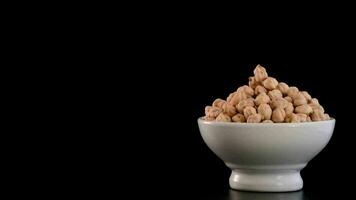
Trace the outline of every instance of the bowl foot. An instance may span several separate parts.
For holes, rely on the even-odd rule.
[[[242,169],[233,169],[230,177],[229,182],[231,188],[233,189],[247,191],[272,192],[281,192],[294,191],[302,189],[303,185],[303,181],[300,175],[300,170],[264,170],[262,169],[258,170],[252,169],[254,170]]]

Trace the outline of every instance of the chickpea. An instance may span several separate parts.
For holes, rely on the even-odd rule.
[[[248,98],[248,97],[245,92],[238,92],[236,95],[239,101],[237,102],[241,102],[240,101]],[[235,105],[237,105],[236,103]]]
[[[324,120],[330,120],[330,116],[328,114],[324,114]]]
[[[247,98],[246,94],[243,92],[236,92],[232,97],[230,102],[229,103],[233,104],[231,105],[236,105],[241,101]]]
[[[321,121],[325,119],[324,113],[319,110],[316,111],[311,114],[311,117],[312,121]]]
[[[254,106],[254,102],[252,98],[248,98],[248,99],[243,100],[240,102],[239,103],[236,107],[239,113],[243,113],[243,110],[248,106],[254,107],[252,106]]]
[[[277,85],[277,89],[280,90],[283,95],[287,95],[287,94],[289,87],[286,83],[282,82],[281,82]]]
[[[293,99],[291,97],[287,96],[283,98],[285,99],[289,102],[292,103],[293,101]]]
[[[247,123],[260,123],[262,119],[261,115],[259,114],[252,114],[254,115],[250,115],[247,120]]]
[[[251,106],[247,106],[243,111],[243,113],[246,119],[250,118],[248,117],[250,116],[257,113],[255,108]]]
[[[292,113],[288,115],[287,115],[285,119],[286,122],[289,123],[300,123],[301,121],[298,115],[293,113]]]
[[[312,108],[307,104],[302,105],[298,106],[295,108],[295,112],[298,113],[309,115],[310,114],[313,112]]]
[[[267,103],[266,104],[270,102],[270,100],[269,96],[265,93],[262,93],[260,94],[256,97],[254,101],[257,106],[258,106],[263,103]]]
[[[259,108],[257,109],[259,114],[263,117],[261,118],[265,120],[269,120],[271,119],[272,111],[271,107],[267,104],[261,104],[257,107]]]
[[[309,115],[306,120],[308,122],[312,122],[311,118],[310,117]]]
[[[216,117],[216,121],[225,122],[231,122],[231,120],[230,116],[227,115],[223,113],[221,113]]]
[[[234,116],[237,112],[235,106],[234,106],[230,103],[225,103],[222,108],[224,113],[230,116],[230,117]]]
[[[275,108],[277,109],[273,110],[272,115],[272,121],[277,122],[275,123],[280,123],[284,121],[286,115],[284,109],[280,108]]]
[[[314,109],[315,110],[319,110],[324,113],[325,112],[324,108],[320,105],[319,104],[318,108]]]
[[[255,77],[249,77],[249,86],[253,89],[255,89],[258,84],[258,83],[255,79]]]
[[[240,91],[245,93],[248,97],[250,97],[254,95],[254,90],[250,87],[246,85],[239,87],[237,91],[237,92],[241,92]]]
[[[297,113],[299,114],[295,114],[298,116],[300,120],[300,122],[307,122],[307,119],[309,117],[305,114]]]
[[[239,123],[246,122],[246,120],[244,116],[245,115],[239,114],[237,114],[233,116],[232,119],[233,122],[238,122]]]
[[[312,103],[307,104],[312,108],[313,112],[314,112],[318,110],[322,112],[323,114],[325,112],[323,107],[321,105]]]
[[[278,107],[283,109],[287,107],[289,102],[283,98],[279,98],[279,99],[272,100],[270,104],[272,109],[274,109]]]
[[[280,90],[276,89],[273,90],[268,92],[268,96],[269,96],[271,100],[282,98],[283,98],[283,96]]]
[[[205,112],[205,113],[207,117],[211,117],[216,118],[221,112],[222,114],[222,109],[217,107],[207,106],[206,105]]]
[[[230,93],[226,100],[226,102],[231,102],[232,98],[236,93],[235,91],[234,93]]]
[[[250,97],[251,98],[247,98],[246,101],[250,102],[248,103],[254,106],[254,98]]]
[[[267,91],[263,86],[259,85],[257,87],[256,85],[255,91],[255,95],[258,95],[262,93],[267,93]]]
[[[298,94],[299,90],[297,87],[291,86],[293,87],[289,87],[287,94],[287,95],[293,99],[296,94]]]
[[[269,90],[272,90],[276,88],[278,84],[278,82],[275,78],[271,77],[269,77],[262,82],[264,87]]]
[[[257,65],[257,66],[254,71],[255,79],[257,82],[261,82],[265,80],[268,76],[268,75],[265,68],[260,65]]]
[[[310,94],[306,91],[302,91],[301,93],[302,93],[307,101],[310,101],[312,98]]]
[[[313,97],[310,101],[309,99],[309,103],[316,104],[316,105],[320,105],[318,99],[314,98]]]
[[[294,107],[292,103],[288,102],[287,106],[284,108],[286,115],[292,114],[294,110]]]
[[[265,120],[263,121],[261,122],[263,123],[275,123],[271,120]]]
[[[298,93],[294,95],[294,97],[293,102],[294,106],[298,106],[302,105],[307,104],[307,101],[305,97],[302,93],[298,92]]]
[[[203,117],[203,120],[210,121],[214,121],[216,119],[214,117],[210,117],[207,116]]]
[[[213,107],[217,107],[222,108],[223,106],[226,102],[225,100],[219,98],[215,100],[212,105]]]
[[[213,107],[211,106],[206,106],[205,109],[205,115],[208,115],[210,111]]]
[[[246,85],[244,92],[245,90],[246,95],[250,97],[252,97],[254,95],[254,91],[251,87],[247,86]]]

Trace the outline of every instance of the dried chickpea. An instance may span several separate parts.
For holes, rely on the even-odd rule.
[[[293,113],[294,109],[294,107],[292,103],[288,102],[287,106],[284,108],[286,115]]]
[[[277,109],[273,110],[272,115],[272,121],[277,122],[275,123],[280,123],[284,121],[286,115],[284,109],[280,108],[275,108]]]
[[[319,110],[324,113],[325,112],[324,108],[320,105],[316,108],[312,110],[314,111],[315,110]]]
[[[320,105],[318,99],[314,98],[313,97],[310,101],[309,99],[309,103],[316,104],[316,105]]]
[[[210,121],[214,121],[216,119],[214,117],[210,117],[207,116],[203,117],[203,120]]]
[[[267,79],[262,82],[264,87],[269,90],[272,90],[276,88],[278,84],[278,82],[275,78],[271,77],[268,77]]]
[[[272,100],[270,104],[272,109],[274,109],[278,107],[283,109],[287,107],[289,102],[283,98],[279,98],[279,99]]]
[[[216,121],[227,122],[231,122],[231,120],[230,116],[227,115],[223,113],[221,113],[216,117]]]
[[[291,97],[287,96],[283,98],[285,99],[289,102],[292,103],[293,101],[293,99]]]
[[[254,115],[250,115],[247,120],[247,123],[260,123],[262,119],[261,115],[259,114],[252,114]]]
[[[293,113],[292,113],[288,115],[286,115],[285,121],[288,123],[300,123],[301,121],[298,115]]]
[[[239,88],[235,91],[238,93],[239,92],[244,92],[244,90],[243,86],[242,86],[238,87]]]
[[[309,117],[305,114],[297,113],[299,114],[295,114],[298,116],[300,120],[300,122],[307,122],[307,119]]]
[[[254,105],[254,98],[250,97],[246,99],[247,101]]]
[[[248,97],[245,92],[239,92],[234,96],[238,96],[237,97],[239,101],[240,103],[240,101],[248,98]]]
[[[281,82],[277,85],[277,89],[280,90],[283,95],[287,95],[287,94],[289,87],[286,83],[282,82]]]
[[[261,122],[263,123],[275,123],[271,120],[265,120],[263,121]]]
[[[263,86],[259,85],[257,87],[256,85],[255,91],[255,95],[258,95],[262,93],[267,93],[267,91]]]
[[[254,95],[254,91],[251,87],[247,86],[246,86],[244,91],[246,91],[244,92],[248,95],[246,96],[252,97]]]
[[[240,91],[245,93],[248,97],[250,97],[254,95],[254,90],[250,87],[246,85],[239,87],[237,91],[237,92],[241,92]]]
[[[325,112],[323,107],[321,105],[312,103],[307,104],[312,108],[313,112],[314,112],[318,110],[322,112],[323,114]]]
[[[265,93],[262,93],[260,94],[256,97],[254,101],[256,105],[257,106],[258,106],[263,103],[267,103],[266,104],[270,102],[270,100],[269,96]]]
[[[205,108],[205,113],[207,117],[211,117],[216,118],[221,112],[222,114],[222,109],[217,107],[207,106]]]
[[[310,117],[309,115],[306,120],[308,122],[312,122],[311,118]]]
[[[291,86],[293,87],[289,87],[287,94],[287,95],[293,99],[296,94],[298,94],[299,90],[297,87]]]
[[[267,104],[261,104],[257,107],[259,108],[257,109],[259,114],[261,115],[262,119],[266,120],[270,120],[271,119],[272,111],[271,107]]]
[[[260,65],[257,65],[257,66],[254,71],[255,79],[257,82],[261,82],[265,80],[268,76],[268,75],[265,68]]]
[[[301,93],[303,94],[307,101],[310,101],[312,98],[310,94],[306,91],[302,91]]]
[[[236,92],[232,97],[230,102],[232,105],[236,105],[241,101],[247,98],[247,95],[243,92]]]
[[[248,117],[252,115],[257,113],[255,108],[251,106],[247,106],[243,111],[243,113],[246,119],[248,119]]]
[[[232,121],[234,122],[243,123],[241,122],[246,122],[246,120],[244,116],[245,115],[243,115],[239,113],[237,114],[232,117]]]
[[[250,97],[251,98],[248,98],[245,100],[249,102],[249,104],[254,105],[254,98]]]
[[[205,115],[207,116],[212,108],[214,107],[211,106],[206,106],[205,109]]]
[[[307,104],[302,105],[298,106],[295,108],[295,112],[298,113],[309,115],[310,114],[313,112],[312,108]]]
[[[223,106],[226,102],[225,100],[219,98],[215,100],[212,105],[213,107],[217,107],[222,108]]]
[[[307,101],[305,97],[302,93],[298,92],[298,93],[294,95],[294,97],[293,102],[294,106],[298,106],[302,105],[307,104]]]
[[[237,93],[235,91],[234,93],[230,93],[226,100],[226,102],[231,102],[232,97]]]
[[[325,119],[325,117],[324,113],[318,110],[318,111],[313,112],[311,115],[312,122],[313,121],[321,121]]]
[[[271,100],[282,98],[283,98],[283,96],[281,92],[282,91],[277,90],[279,89],[275,89],[273,90],[268,92],[268,96],[269,96]]]
[[[237,92],[233,92],[235,93],[231,93],[227,99],[227,102],[232,104],[235,105],[239,102],[239,98],[237,96]]]
[[[234,116],[237,112],[235,106],[234,106],[230,103],[225,103],[222,108],[224,113],[230,116],[230,117]]]
[[[240,102],[239,103],[236,107],[238,111],[238,112],[242,114],[244,109],[245,109],[245,107],[249,106],[253,107],[254,105],[254,103],[253,98],[250,98],[243,100]]]
[[[258,83],[255,79],[255,77],[249,77],[249,86],[253,89],[255,89],[258,84]]]

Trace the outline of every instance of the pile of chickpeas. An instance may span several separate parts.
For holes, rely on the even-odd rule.
[[[220,99],[216,99],[212,104],[212,106],[206,106],[204,120],[211,121],[231,122],[242,123],[295,123],[317,121],[329,120],[330,118],[328,114],[324,113],[324,108],[321,106],[316,98],[312,98],[308,92],[304,91],[299,91],[298,87],[290,86],[283,82],[279,82],[274,78],[268,76],[265,68],[258,64],[254,71],[254,76],[250,77],[248,85],[241,86],[234,92],[229,95],[226,100]]]

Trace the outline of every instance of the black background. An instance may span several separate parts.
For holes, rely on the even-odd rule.
[[[197,119],[204,114],[204,107],[209,104],[216,98],[225,98],[238,87],[248,83],[248,77],[253,75],[253,71],[258,62],[239,62],[239,55],[223,55],[216,51],[204,55],[200,52],[194,59],[177,56],[161,59],[168,63],[160,63],[158,68],[148,67],[149,73],[143,73],[135,79],[139,82],[137,90],[133,92],[132,99],[136,102],[131,106],[140,105],[143,113],[137,123],[130,124],[132,132],[128,132],[135,145],[128,149],[134,148],[138,152],[123,155],[130,160],[128,164],[130,172],[133,169],[138,172],[130,175],[125,183],[131,182],[131,186],[137,187],[137,180],[140,184],[137,190],[153,194],[157,197],[179,196],[186,198],[194,197],[198,199],[253,199],[257,198],[308,199],[322,199],[347,196],[353,185],[347,182],[354,175],[352,171],[353,165],[352,132],[347,131],[351,109],[351,100],[347,100],[347,95],[351,93],[352,73],[349,64],[342,63],[324,62],[317,60],[306,62],[286,62],[282,63],[260,62],[267,70],[269,75],[298,88],[307,91],[314,97],[318,98],[320,103],[330,115],[336,119],[336,126],[331,141],[323,151],[309,163],[302,173],[304,188],[300,193],[268,194],[264,197],[256,196],[252,193],[243,193],[229,190],[228,179],[230,175],[230,170],[204,143],[198,130]],[[130,115],[133,120],[137,113]]]

